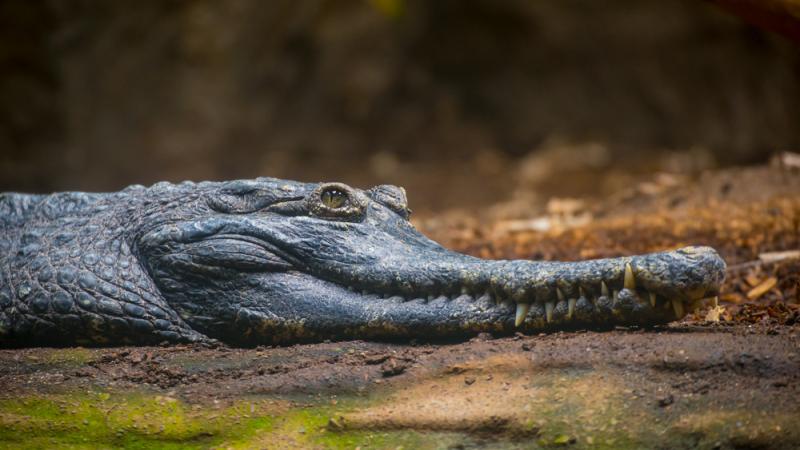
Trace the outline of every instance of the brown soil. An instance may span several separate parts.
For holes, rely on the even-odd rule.
[[[610,425],[624,433],[638,433],[641,421],[661,420],[663,432],[686,426],[682,432],[708,434],[719,424],[741,423],[743,436],[727,436],[754,445],[797,445],[800,438],[791,425],[800,415],[800,331],[796,327],[737,325],[696,326],[683,324],[655,330],[561,333],[493,339],[487,335],[455,345],[401,345],[358,341],[278,348],[236,349],[183,346],[167,348],[124,348],[87,350],[84,363],[72,364],[61,358],[61,349],[0,350],[0,379],[5,397],[54,394],[97,389],[124,392],[143,390],[181,399],[192,404],[211,405],[256,396],[291,401],[295,408],[349,396],[387,396],[384,402],[330,416],[329,430],[409,430],[465,433],[479,439],[532,439],[538,437],[542,426],[571,420],[570,439],[590,439]]]
[[[0,350],[0,380],[16,394],[56,391],[94,386],[126,390],[140,387],[171,392],[194,401],[237,397],[248,394],[271,394],[293,396],[299,394],[362,392],[376,385],[402,385],[437,374],[458,375],[459,384],[482,386],[507,383],[503,376],[492,379],[490,375],[528,368],[533,372],[549,368],[571,368],[589,370],[598,367],[624,371],[626,377],[638,382],[629,385],[644,394],[649,386],[639,384],[639,378],[667,381],[671,373],[680,374],[687,383],[712,384],[716,392],[727,390],[725,381],[712,376],[721,374],[741,380],[756,377],[758,382],[753,387],[782,393],[799,388],[796,383],[800,378],[800,330],[793,327],[675,325],[655,330],[618,330],[606,332],[581,332],[499,338],[482,335],[467,342],[447,345],[409,345],[356,341],[274,348],[238,349],[191,346],[88,349],[84,359],[70,367],[69,360],[59,357],[60,349]],[[489,409],[504,407],[501,400],[483,399]],[[451,414],[450,409],[438,413]],[[453,409],[459,414],[470,413]]]

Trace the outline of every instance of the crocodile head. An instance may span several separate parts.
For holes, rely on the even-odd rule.
[[[385,185],[362,191],[340,183],[309,184],[262,178],[254,180],[193,185],[186,195],[158,207],[171,213],[140,231],[136,245],[139,254],[164,297],[194,329],[223,341],[240,345],[310,341],[334,338],[428,338],[467,335],[482,331],[502,333],[564,327],[658,324],[679,318],[700,299],[716,296],[724,274],[724,263],[710,247],[691,247],[664,253],[580,262],[538,262],[523,260],[484,260],[449,251],[418,232],[408,220],[410,213],[403,188]]]

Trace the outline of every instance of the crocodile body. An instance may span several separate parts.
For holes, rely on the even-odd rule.
[[[362,191],[339,183],[303,183],[267,178],[249,180],[133,186],[116,193],[59,193],[44,195],[8,193],[0,195],[0,346],[67,345],[114,345],[192,342],[214,339],[233,345],[285,344],[335,339],[439,338],[470,335],[484,331],[500,333],[621,325],[653,325],[679,319],[699,300],[717,295],[726,264],[709,247],[691,247],[655,254],[577,262],[497,261],[479,259],[447,250],[416,231],[411,224],[404,189],[385,185]]]

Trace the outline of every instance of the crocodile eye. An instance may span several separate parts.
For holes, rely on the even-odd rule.
[[[355,222],[363,220],[365,216],[368,200],[366,196],[360,191],[353,189],[346,185],[341,183],[322,183],[306,198],[306,206],[309,213],[313,216],[330,220],[348,221]]]
[[[330,188],[325,190],[321,193],[320,198],[323,204],[327,207],[333,209],[337,209],[343,207],[347,203],[348,195],[343,191],[336,188]]]

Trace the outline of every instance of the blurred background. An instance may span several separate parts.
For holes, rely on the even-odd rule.
[[[270,176],[310,181],[340,180],[359,187],[388,183],[406,186],[414,211],[423,214],[454,208],[477,210],[495,204],[529,204],[547,196],[604,195],[659,173],[698,173],[709,168],[765,162],[776,152],[800,149],[800,46],[785,37],[753,26],[713,4],[698,0],[536,0],[228,0],[149,0],[136,2],[88,0],[0,0],[0,191],[116,190],[133,183]]]

